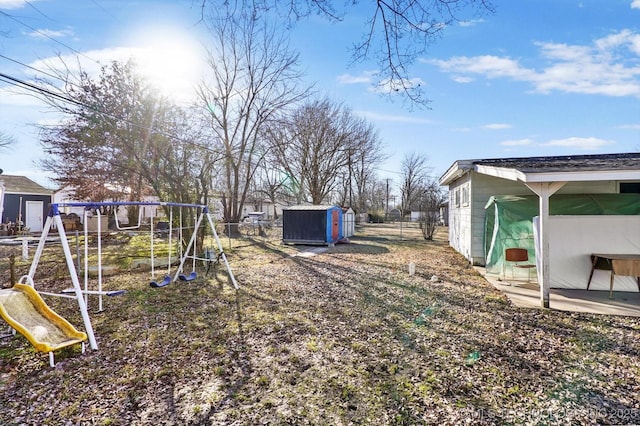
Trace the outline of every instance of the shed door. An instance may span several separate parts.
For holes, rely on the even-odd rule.
[[[332,230],[332,242],[336,242],[339,238],[340,233],[339,224],[340,226],[339,219],[339,214],[338,210],[332,210],[331,214]]]
[[[26,213],[25,226],[29,228],[30,232],[41,232],[43,229],[43,213],[44,203],[41,201],[25,201],[25,207]]]

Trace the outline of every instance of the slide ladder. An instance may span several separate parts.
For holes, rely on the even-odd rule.
[[[87,335],[83,332],[76,330],[72,324],[49,308],[43,299],[31,286],[24,284],[16,284],[11,289],[0,289],[0,316],[14,329],[26,337],[37,351],[49,353],[50,366],[54,367],[53,351],[81,342],[83,353],[85,348],[84,343],[87,339]]]

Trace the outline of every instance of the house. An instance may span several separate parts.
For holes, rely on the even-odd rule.
[[[539,225],[532,228],[532,235],[528,235],[537,246],[531,250],[536,253],[542,306],[548,307],[548,289],[557,282],[550,274],[552,262],[557,276],[563,267],[557,261],[564,256],[557,250],[568,250],[572,247],[582,251],[564,257],[584,266],[579,277],[572,278],[574,282],[581,281],[585,289],[589,273],[589,250],[619,253],[623,250],[633,253],[640,253],[640,238],[628,238],[629,234],[640,235],[640,214],[623,214],[617,219],[609,215],[595,217],[588,225],[585,217],[573,216],[550,216],[550,206],[554,205],[554,194],[631,194],[640,192],[640,153],[622,153],[616,154],[465,160],[457,160],[440,178],[438,183],[449,188],[449,237],[450,245],[465,256],[473,265],[485,266],[487,242],[484,237],[487,226],[496,226],[485,221],[487,204],[493,196],[535,196],[538,208],[536,213]],[[607,237],[603,238],[600,231],[606,229]],[[555,248],[554,257],[549,257]],[[603,273],[599,280],[606,279]]]
[[[42,232],[49,205],[52,201],[52,191],[23,176],[7,175],[2,174],[0,177],[0,223],[4,224],[11,223],[16,223],[21,226],[28,228],[30,232]]]
[[[107,225],[110,221],[113,226],[127,226],[136,227],[143,223],[147,223],[153,218],[164,218],[165,214],[161,206],[153,205],[144,205],[140,207],[138,221],[142,223],[133,223],[129,225],[128,211],[127,206],[123,204],[117,210],[117,222],[115,217],[101,216],[102,229],[107,229]],[[62,204],[61,210],[61,214],[66,215],[72,215],[79,218],[80,224],[84,219],[84,212],[85,208],[81,206],[75,206],[63,205],[69,203],[82,203],[89,200],[79,200],[75,198],[74,188],[70,186],[65,186],[57,190],[53,195],[53,203]],[[145,202],[152,203],[160,201],[157,196],[150,195],[146,195],[141,198],[140,202]],[[98,229],[96,225],[90,225],[90,230]],[[115,200],[100,200],[107,202]]]

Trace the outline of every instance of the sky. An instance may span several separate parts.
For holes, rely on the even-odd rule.
[[[640,152],[640,0],[492,0],[496,13],[471,16],[445,28],[441,37],[409,67],[409,78],[420,83],[431,102],[428,109],[411,108],[374,90],[375,61],[352,64],[350,47],[361,39],[372,3],[364,0],[347,14],[342,22],[331,22],[315,15],[296,24],[291,31],[291,48],[299,53],[299,61],[307,82],[315,85],[315,90],[366,118],[377,130],[388,158],[378,169],[379,177],[399,185],[401,164],[406,155],[417,153],[426,157],[433,177],[438,178],[457,160],[468,159]],[[143,71],[178,103],[186,103],[194,85],[202,76],[202,50],[209,38],[200,23],[199,1],[185,0],[0,0],[0,73],[31,82],[60,55],[72,66],[79,61],[89,73],[97,73],[101,64],[134,56]],[[38,125],[55,123],[61,118],[32,96],[16,93],[15,87],[0,80],[0,132],[11,137],[17,142],[7,151],[0,151],[0,168],[7,174],[27,176],[48,188],[55,188],[48,176],[38,168],[38,161],[46,156],[39,142]]]

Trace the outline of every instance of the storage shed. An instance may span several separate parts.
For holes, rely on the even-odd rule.
[[[319,245],[333,245],[343,238],[342,232],[342,208],[334,206],[307,205],[291,206],[283,210],[283,243]]]
[[[354,236],[355,232],[355,227],[356,219],[355,212],[350,207],[342,209],[342,215],[343,220],[342,233],[343,238],[348,238]]]

